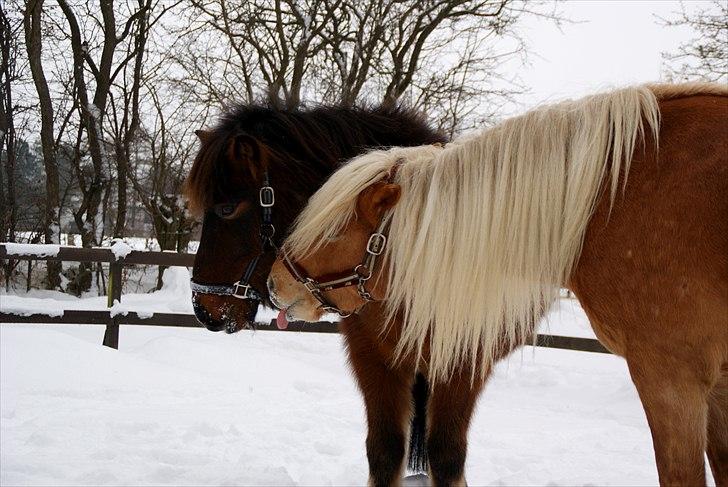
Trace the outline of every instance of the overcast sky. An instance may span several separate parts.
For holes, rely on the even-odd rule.
[[[561,10],[566,17],[581,23],[565,24],[560,31],[552,22],[530,19],[521,24],[520,30],[530,45],[529,65],[517,68],[525,85],[531,88],[531,92],[518,98],[520,103],[507,108],[508,114],[515,114],[540,103],[596,92],[608,88],[649,81],[659,81],[663,70],[661,52],[675,51],[679,44],[692,38],[691,30],[659,25],[657,16],[674,19],[674,12],[680,11],[680,1],[644,0],[570,0],[561,4]],[[689,11],[695,9],[701,2],[688,0],[684,3]]]

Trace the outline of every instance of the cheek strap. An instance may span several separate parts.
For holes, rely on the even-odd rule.
[[[387,221],[383,217],[376,230],[369,236],[364,257],[361,262],[350,271],[345,271],[312,277],[308,276],[304,269],[283,250],[278,254],[284,265],[293,278],[304,286],[320,304],[320,308],[328,312],[337,314],[342,317],[348,317],[356,311],[347,312],[343,311],[326,299],[323,293],[332,290],[346,287],[355,286],[360,297],[366,302],[375,301],[365,287],[366,282],[372,277],[378,256],[382,254],[386,246],[387,238],[383,232]]]

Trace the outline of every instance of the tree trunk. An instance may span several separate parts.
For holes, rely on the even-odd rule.
[[[4,162],[0,161],[0,215],[0,241],[14,242],[15,238],[15,230],[17,219],[15,188],[16,143],[16,137],[14,121],[14,106],[11,87],[11,80],[16,62],[12,29],[4,9],[0,9],[0,49],[2,53],[2,64],[0,92],[2,96],[0,103],[0,138],[4,143],[6,151],[6,157]],[[6,279],[6,286],[9,282],[9,275],[15,265],[10,261],[4,262]]]
[[[176,240],[173,225],[168,222],[163,215],[157,214],[152,217],[157,240],[161,251],[169,250],[174,251],[176,248]],[[163,280],[162,281],[163,274],[167,267],[165,266],[159,266],[158,269],[156,289],[158,290],[162,288]]]
[[[116,147],[117,188],[117,203],[116,222],[114,228],[113,236],[120,238],[125,235],[125,231],[127,216],[127,197],[128,175],[128,161],[122,145],[117,142]]]
[[[144,0],[138,0],[139,11],[141,14],[137,21],[137,29],[134,39],[135,58],[131,91],[131,102],[125,104],[124,122],[129,121],[127,129],[122,131],[123,141],[117,138],[116,149],[117,175],[117,214],[114,232],[114,237],[124,237],[127,215],[127,196],[130,150],[140,124],[139,109],[139,92],[141,87],[143,63],[147,38],[147,20],[149,13],[149,5],[144,6]]]
[[[29,0],[24,17],[24,26],[29,65],[38,95],[41,115],[41,131],[40,135],[46,176],[46,199],[44,225],[45,243],[50,244],[60,244],[59,203],[59,180],[53,131],[54,131],[53,108],[48,85],[43,69],[41,56],[42,46],[41,20],[43,0]],[[47,281],[46,285],[48,289],[60,289],[60,278],[61,262],[47,261]]]

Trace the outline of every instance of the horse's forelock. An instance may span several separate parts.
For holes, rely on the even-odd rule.
[[[277,192],[285,191],[292,201],[305,201],[313,188],[339,164],[369,147],[424,144],[446,141],[442,135],[430,129],[423,117],[417,112],[399,106],[376,107],[351,107],[321,106],[310,109],[282,109],[270,104],[236,105],[221,116],[216,127],[206,133],[206,137],[185,183],[184,192],[188,200],[190,211],[199,215],[212,205],[216,196],[231,191],[223,162],[228,160],[229,142],[235,137],[246,135],[256,139],[264,156],[250,172],[253,181],[259,179],[256,169],[267,168]]]
[[[206,139],[196,157],[184,186],[184,193],[187,199],[190,211],[199,216],[214,203],[215,198],[221,195],[228,196],[236,189],[231,187],[230,173],[235,162],[232,158],[240,157],[232,145],[238,138],[245,137],[254,141],[253,156],[242,167],[244,174],[257,182],[261,177],[262,171],[266,169],[271,158],[276,156],[276,152],[267,147],[256,138],[241,130],[232,132],[228,131],[215,130],[207,133]]]
[[[184,184],[183,192],[188,202],[188,207],[191,212],[199,217],[211,204],[212,196],[214,192],[215,178],[214,179],[215,166],[220,153],[220,136],[214,132],[207,132],[207,140],[202,141],[202,146],[196,156],[189,174]]]

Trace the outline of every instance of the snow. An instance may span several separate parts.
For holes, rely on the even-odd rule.
[[[162,289],[151,293],[135,293],[123,294],[121,302],[117,301],[111,309],[113,315],[121,314],[126,315],[129,311],[137,312],[140,317],[148,317],[155,313],[184,313],[189,314],[193,312],[191,303],[190,276],[189,271],[183,267],[169,267],[164,271]],[[38,290],[32,290],[24,293],[10,294],[0,293],[0,311],[21,314],[43,313],[53,316],[61,316],[64,310],[107,310],[107,296],[97,296],[78,298],[58,291]]]
[[[115,256],[116,260],[119,260],[120,258],[124,258],[131,253],[134,249],[122,240],[115,240],[111,246],[110,249]]]
[[[60,250],[60,245],[46,244],[29,244],[11,243],[3,243],[6,249],[7,255],[35,255],[47,257],[53,256],[57,256]]]
[[[341,336],[330,334],[243,331],[234,335],[214,334],[200,328],[120,326],[120,351],[102,347],[103,325],[0,325],[0,485],[364,485],[368,474],[364,444],[366,429],[363,405],[345,358]],[[604,354],[526,347],[498,365],[478,404],[470,431],[466,472],[469,485],[655,485],[657,480],[650,434],[641,405],[622,358]],[[113,312],[192,312],[187,268],[171,267],[164,272],[162,290],[147,294],[125,294]],[[34,291],[23,295],[0,295],[0,310],[58,312],[63,309],[106,309],[106,297],[77,298],[52,291]],[[578,301],[563,298],[540,326],[541,331],[564,335],[594,337]],[[258,314],[270,318],[274,312],[266,310]],[[423,485],[420,477],[407,485]]]
[[[41,312],[33,308],[23,305],[19,306],[7,305],[1,301],[5,300],[0,298],[0,305],[1,303],[0,311],[20,316],[29,316]],[[63,308],[49,307],[42,310],[42,314],[53,317],[58,317],[63,316],[64,312]]]
[[[134,250],[159,250],[159,245],[155,238],[141,237],[124,237],[123,242]],[[80,234],[59,233],[60,242],[65,242],[66,245],[80,247],[82,243]],[[34,236],[33,232],[17,232],[17,240],[22,241],[26,241],[30,239]],[[111,246],[114,242],[120,240],[106,236],[101,243],[101,247]],[[199,241],[190,241],[187,250],[190,253],[195,253],[199,245]],[[75,225],[71,220],[70,224]]]
[[[342,340],[339,335],[244,331],[235,335],[213,334],[204,330],[122,326],[119,352],[99,346],[104,327],[61,325],[3,325],[0,329],[0,481],[1,485],[364,485],[368,472],[364,446],[366,428],[363,406],[346,363]],[[649,430],[623,360],[610,355],[527,348],[499,365],[480,401],[470,430],[467,478],[470,485],[657,484]]]
[[[203,329],[121,326],[119,352],[100,346],[104,327],[64,325],[1,325],[0,340],[0,485],[364,485],[368,471],[364,446],[366,427],[362,401],[347,365],[341,336],[327,334],[244,331],[234,335],[214,334]],[[641,485],[657,483],[649,429],[623,359],[609,355],[526,347],[498,365],[479,403],[470,430],[466,472],[469,485]],[[589,326],[580,307],[572,300],[566,300],[549,316],[550,330],[582,332]],[[154,294],[184,291],[185,268],[165,276],[165,289]],[[85,301],[66,298],[62,303]]]

